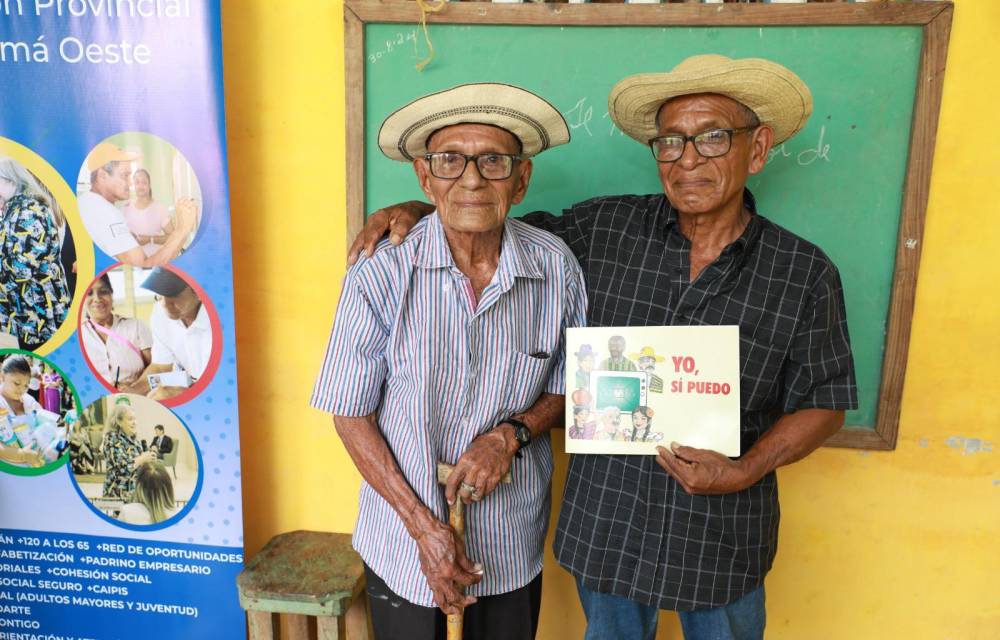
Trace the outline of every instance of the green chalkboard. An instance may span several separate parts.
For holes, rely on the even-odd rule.
[[[814,116],[796,137],[773,150],[767,168],[748,182],[762,214],[822,247],[841,269],[859,386],[860,408],[848,415],[847,425],[871,429],[876,427],[913,118],[924,35],[922,26],[613,26],[441,24],[428,25],[435,57],[422,72],[414,66],[427,56],[428,48],[419,24],[363,23],[364,127],[364,209],[369,212],[388,204],[422,197],[410,165],[387,160],[377,148],[378,126],[387,114],[416,97],[462,83],[488,81],[516,84],[542,95],[561,111],[571,127],[572,142],[537,157],[529,194],[513,215],[541,209],[557,213],[572,203],[600,195],[661,192],[655,165],[647,149],[616,130],[606,111],[610,88],[625,75],[666,70],[695,53],[717,53],[733,57],[766,57],[790,67],[809,85],[814,97]]]

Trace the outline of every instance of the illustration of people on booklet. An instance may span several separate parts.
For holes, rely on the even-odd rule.
[[[664,436],[663,432],[657,431],[652,431],[652,418],[654,414],[653,410],[646,406],[639,406],[631,413],[631,432],[629,440],[633,442],[659,442]]]
[[[626,371],[628,372],[637,371],[636,365],[628,358],[624,356],[625,346],[625,338],[619,335],[615,335],[610,338],[608,342],[608,349],[610,356],[601,362],[600,369],[607,371]]]
[[[638,364],[638,370],[648,374],[648,388],[651,393],[663,393],[663,379],[655,374],[655,367],[657,363],[665,361],[665,357],[657,355],[653,347],[649,346],[644,346],[639,353],[630,354],[630,359],[635,360]]]
[[[590,344],[583,344],[578,352],[574,354],[577,358],[578,366],[576,373],[576,379],[575,388],[580,389],[589,390],[590,386],[590,375],[594,368],[595,360],[595,352]]]
[[[591,418],[591,412],[589,406],[575,406],[573,412],[574,424],[569,428],[568,437],[576,439],[584,439],[588,440],[593,439],[597,425]]]

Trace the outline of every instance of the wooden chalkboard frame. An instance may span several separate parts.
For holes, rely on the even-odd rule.
[[[922,241],[953,9],[952,2],[884,3],[765,4],[527,4],[449,3],[440,12],[427,14],[427,23],[510,25],[615,26],[775,26],[876,25],[921,25],[923,35],[893,280],[875,429],[847,425],[825,443],[830,446],[892,451],[896,445]],[[421,10],[414,1],[345,0],[346,133],[347,167],[347,239],[351,241],[364,225],[364,82],[364,27],[366,23],[420,23]]]

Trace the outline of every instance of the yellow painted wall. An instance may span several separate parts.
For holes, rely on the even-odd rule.
[[[780,472],[783,514],[778,558],[768,581],[768,639],[915,639],[964,640],[1000,638],[1000,338],[1000,263],[997,259],[1000,207],[995,187],[1000,173],[1000,72],[1000,4],[994,0],[958,0],[950,49],[897,451],[885,453],[825,449]],[[274,533],[299,528],[348,531],[353,527],[359,478],[326,417],[306,407],[345,271],[343,38],[340,2],[307,0],[226,0],[223,4],[223,32],[235,271],[246,544],[251,555]],[[548,555],[540,640],[581,637],[584,621],[570,580]],[[675,616],[663,614],[660,637],[680,638]],[[561,495],[566,458],[559,456],[555,493]]]

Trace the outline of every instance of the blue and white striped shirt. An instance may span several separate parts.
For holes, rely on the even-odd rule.
[[[362,258],[347,274],[326,357],[312,397],[312,406],[339,416],[366,416],[378,410],[378,426],[407,480],[420,499],[443,520],[447,520],[447,504],[436,478],[436,461],[454,464],[476,436],[493,428],[501,420],[530,407],[542,392],[564,394],[564,329],[585,323],[586,293],[581,270],[569,249],[557,237],[509,218],[505,223],[499,265],[476,306],[468,293],[468,279],[456,266],[437,213],[423,219],[397,248],[384,241],[370,259]],[[542,569],[544,540],[550,512],[551,446],[547,434],[534,440],[511,465],[512,484],[500,484],[494,492],[466,510],[467,556],[485,567],[483,580],[466,591],[478,597],[509,592],[528,584]],[[362,484],[354,545],[364,560],[397,594],[418,605],[434,607],[433,595],[419,566],[418,549],[393,508],[366,483]]]

